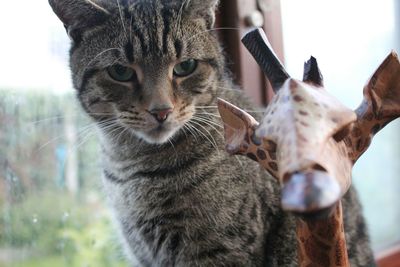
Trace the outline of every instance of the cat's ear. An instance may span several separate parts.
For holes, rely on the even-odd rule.
[[[186,10],[189,14],[191,18],[200,18],[205,20],[207,28],[209,29],[213,27],[215,22],[215,11],[219,3],[219,0],[185,0],[186,4]]]
[[[50,5],[55,13],[63,23],[66,29],[68,34],[72,40],[76,42],[79,41],[82,36],[83,32],[102,23],[109,17],[110,13],[102,6],[94,0],[48,0]]]

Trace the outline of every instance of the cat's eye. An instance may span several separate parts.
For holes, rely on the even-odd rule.
[[[173,70],[174,75],[178,77],[184,77],[188,76],[194,72],[196,70],[198,63],[197,61],[193,59],[189,59],[178,64],[176,64]]]
[[[117,81],[121,82],[125,82],[129,81],[133,79],[135,75],[135,71],[131,68],[117,64],[107,68],[107,71],[111,78]]]

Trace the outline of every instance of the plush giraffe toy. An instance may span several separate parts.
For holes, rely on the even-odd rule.
[[[242,41],[255,58],[269,79],[276,94],[267,108],[265,117],[260,125],[251,115],[220,98],[218,105],[220,114],[224,123],[226,146],[226,150],[231,154],[242,154],[258,162],[272,175],[279,180],[282,187],[281,201],[283,209],[298,215],[297,226],[299,266],[319,266],[324,267],[349,266],[343,223],[341,199],[350,187],[352,166],[368,147],[373,136],[387,124],[400,116],[400,62],[395,52],[390,53],[368,82],[364,89],[364,99],[360,107],[355,111],[348,109],[326,91],[323,86],[323,80],[315,58],[311,58],[305,65],[303,81],[291,79],[274,53],[264,33],[260,28],[248,33]]]

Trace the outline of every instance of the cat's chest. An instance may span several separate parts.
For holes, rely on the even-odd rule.
[[[144,260],[148,260],[157,259],[162,266],[171,265],[183,244],[188,242],[199,230],[199,226],[205,222],[202,214],[206,213],[204,205],[193,196],[183,196],[178,194],[168,186],[160,184],[154,185],[144,181],[139,182],[134,183],[127,183],[125,186],[112,189],[109,193],[109,197],[112,201],[114,212],[118,219],[124,237],[128,239],[136,254]]]

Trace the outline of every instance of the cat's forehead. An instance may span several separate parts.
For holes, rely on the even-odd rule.
[[[165,7],[156,8],[154,9],[148,8],[150,1],[144,1],[143,7],[138,9],[138,3],[132,9],[132,6],[127,10],[122,11],[123,13],[117,15],[107,30],[115,34],[119,35],[120,45],[126,48],[130,46],[133,47],[133,53],[136,54],[136,59],[141,58],[146,58],[151,55],[157,58],[170,57],[180,58],[181,56],[186,57],[198,57],[202,55],[203,50],[198,47],[207,47],[209,39],[209,32],[205,30],[203,24],[192,21],[179,16],[179,11]]]
[[[210,31],[206,30],[204,23],[198,20],[192,20],[181,16],[182,1],[154,1],[150,0],[130,1],[119,0],[120,5],[112,10],[112,18],[93,31],[89,31],[85,36],[83,43],[79,46],[78,53],[74,54],[72,58],[74,65],[86,65],[90,63],[93,67],[102,68],[115,63],[131,64],[132,63],[150,66],[156,65],[162,67],[178,61],[192,58],[200,60],[204,60],[216,57],[216,40],[210,37]]]
[[[183,6],[187,1],[185,0],[177,0],[173,1],[169,0],[115,0],[115,4],[118,12],[120,8],[128,9],[130,11],[140,13],[155,13],[159,10],[164,9],[168,9],[172,11],[177,11],[182,10]]]

